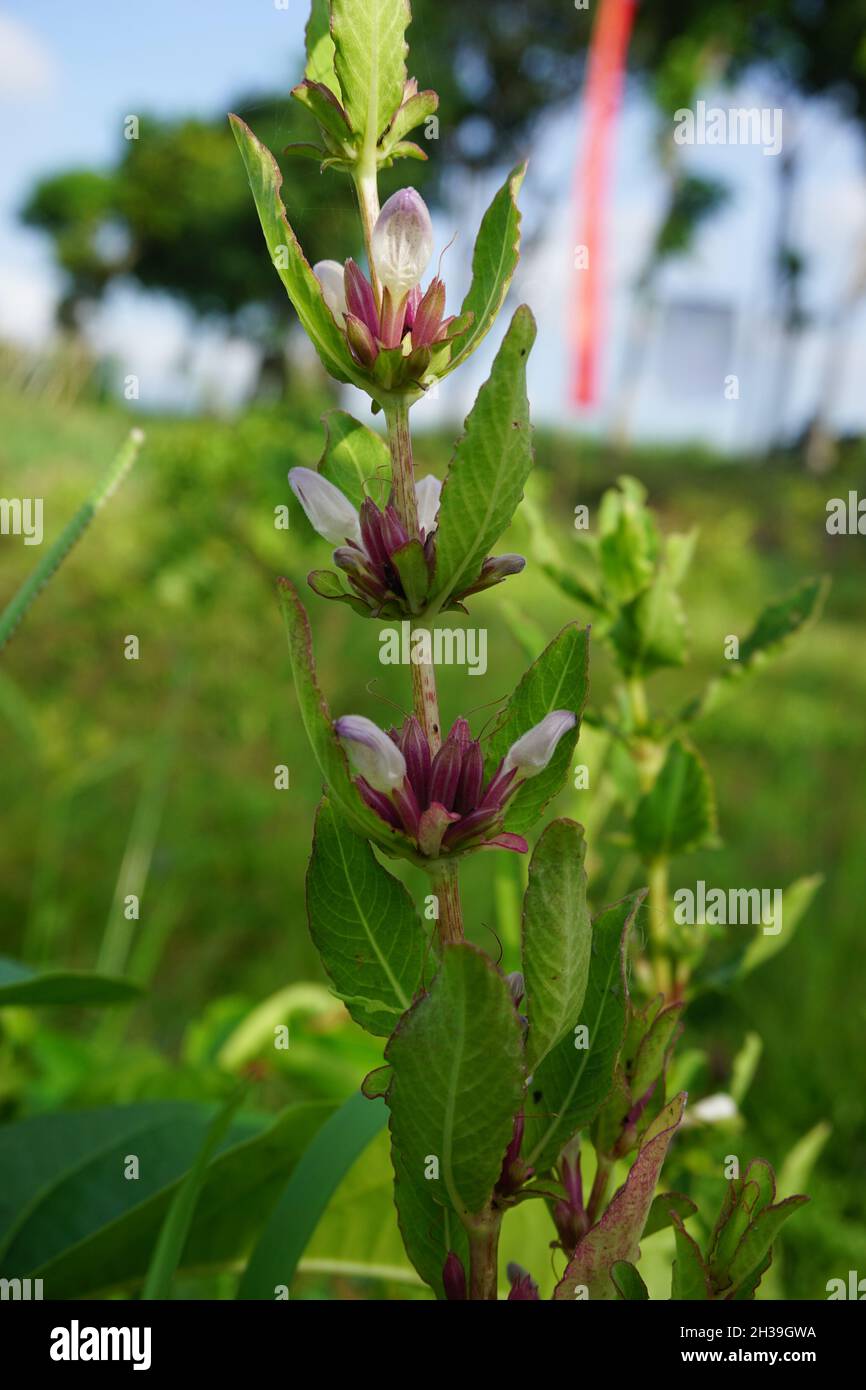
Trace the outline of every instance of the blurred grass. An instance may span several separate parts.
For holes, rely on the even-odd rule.
[[[0,773],[5,829],[0,850],[0,952],[91,968],[102,950],[129,952],[130,969],[152,987],[134,1013],[100,1021],[76,1013],[37,1027],[28,1015],[7,1022],[0,1107],[6,1116],[55,1104],[220,1090],[216,1058],[251,1008],[281,988],[323,979],[305,929],[303,879],[319,785],[297,717],[273,581],[282,572],[299,582],[327,556],[290,497],[285,472],[296,463],[314,466],[323,446],[319,415],[329,402],[311,395],[281,410],[253,411],[236,420],[151,420],[137,469],[47,590],[7,649],[0,667],[0,714],[6,727]],[[696,563],[686,586],[694,664],[651,683],[653,701],[684,703],[719,666],[725,634],[745,635],[759,608],[809,574],[827,571],[834,581],[825,618],[781,660],[759,673],[695,732],[716,779],[724,849],[675,865],[691,883],[781,886],[806,873],[824,871],[826,882],[791,946],[726,1000],[709,997],[690,1015],[688,1045],[705,1044],[721,1082],[747,1030],[761,1034],[765,1050],[744,1107],[748,1126],[735,1151],[777,1162],[820,1119],[833,1126],[811,1187],[814,1201],[785,1242],[788,1296],[822,1297],[825,1279],[866,1263],[860,1179],[866,1159],[864,1083],[863,784],[866,690],[862,538],[826,537],[825,503],[862,479],[862,455],[853,450],[830,481],[806,477],[792,460],[733,465],[692,451],[636,453],[622,469],[598,445],[539,432],[533,492],[567,560],[574,505],[597,500],[619,471],[642,478],[666,530],[701,526]],[[45,541],[54,538],[111,458],[130,423],[119,410],[85,404],[64,408],[0,397],[4,493],[45,498]],[[482,677],[445,667],[439,680],[444,717],[484,722],[527,664],[500,600],[548,639],[577,613],[530,565],[521,577],[475,601],[471,622],[488,627],[489,669]],[[410,700],[406,673],[378,665],[378,627],[309,595],[321,681],[335,713],[360,712],[387,722]],[[375,1043],[344,1026],[337,1007],[303,1024],[273,1094],[347,1094],[377,1055]],[[513,964],[522,866],[503,855],[475,857],[465,872],[466,914],[472,936],[495,954],[497,935]],[[126,941],[118,933],[119,869],[133,855],[142,909]],[[16,537],[0,544],[0,596],[5,599],[27,574],[34,556]],[[611,846],[596,845],[595,905],[627,889]],[[431,435],[418,442],[418,471],[445,469],[450,441]],[[592,821],[592,792],[565,790],[555,809]],[[592,703],[601,704],[612,682],[609,662],[595,644]],[[291,501],[291,532],[274,529],[274,508]],[[526,549],[528,539],[519,520],[500,549]],[[291,790],[274,789],[274,767],[289,765]],[[127,634],[140,638],[140,660],[123,658]]]

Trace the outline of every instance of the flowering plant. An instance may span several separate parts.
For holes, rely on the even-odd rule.
[[[632,933],[645,891],[590,913],[583,828],[569,818],[551,821],[534,844],[523,907],[522,970],[507,976],[464,936],[459,877],[462,860],[481,851],[529,853],[527,838],[568,776],[587,695],[589,629],[570,622],[530,666],[483,741],[458,717],[443,739],[434,662],[423,655],[412,663],[413,712],[398,731],[348,712],[334,719],[317,682],[309,621],[296,589],[285,579],[280,587],[300,712],[324,781],[307,880],[308,923],[325,969],[355,1022],[386,1041],[384,1064],[363,1082],[367,1105],[389,1111],[396,1211],[408,1256],[439,1298],[496,1299],[500,1285],[499,1240],[502,1221],[515,1206],[534,1199],[550,1212],[552,1241],[566,1261],[554,1298],[643,1298],[647,1293],[636,1267],[643,1235],[669,1225],[676,1241],[673,1298],[751,1298],[767,1267],[775,1234],[802,1197],[776,1202],[772,1170],[759,1159],[731,1182],[705,1249],[684,1227],[698,1209],[683,1193],[654,1194],[668,1149],[684,1119],[687,1093],[669,1087],[669,1066],[683,1011],[671,973],[658,972],[658,988],[638,970],[639,997],[630,997],[627,964],[638,949]],[[435,241],[428,211],[414,188],[404,188],[378,208],[377,171],[423,151],[405,137],[437,107],[435,93],[420,91],[406,69],[407,0],[316,0],[308,30],[308,72],[294,93],[318,122],[319,141],[299,150],[352,179],[360,211],[369,267],[330,259],[310,267],[285,217],[278,164],[241,120],[231,117],[270,253],[302,324],[329,374],[366,392],[387,423],[387,439],[347,416],[331,434],[319,468],[293,467],[289,482],[315,530],[333,547],[334,570],[315,570],[307,581],[314,592],[371,619],[410,615],[417,630],[429,629],[442,613],[524,568],[522,556],[490,554],[520,504],[533,460],[525,372],[536,329],[528,307],[517,308],[459,438],[443,485],[415,474],[408,412],[416,401],[475,350],[502,307],[519,255],[518,168],[493,198],[477,236],[469,291],[457,315],[446,315],[447,288],[439,274],[423,285]],[[605,573],[617,579],[648,543],[646,527],[612,502],[606,509]],[[407,858],[430,874],[436,937],[432,955],[415,904],[381,857]],[[637,611],[620,639],[643,653],[647,626],[664,642],[653,616]],[[525,1268],[507,1268],[510,1300],[538,1298],[537,1284]],[[662,821],[668,789],[656,765],[646,773]],[[385,493],[375,500],[368,489],[384,477]],[[589,1164],[594,1177],[586,1198],[582,1172]],[[623,1182],[608,1195],[616,1170]]]

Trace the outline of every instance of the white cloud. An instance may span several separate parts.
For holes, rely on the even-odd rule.
[[[11,16],[0,12],[0,98],[38,98],[46,96],[54,89],[57,76],[57,66],[54,56],[34,31]]]

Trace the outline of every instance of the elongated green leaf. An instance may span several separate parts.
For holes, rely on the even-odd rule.
[[[393,1143],[410,1183],[435,1182],[434,1191],[440,1202],[449,1202],[458,1215],[481,1211],[497,1180],[521,1099],[523,1075],[521,1029],[505,980],[482,953],[466,943],[443,948],[441,967],[429,990],[401,1020],[385,1051],[394,1072],[388,1099]],[[424,1178],[432,1156],[438,1163],[439,1179]]]
[[[564,1144],[593,1119],[609,1093],[624,1036],[627,999],[625,957],[628,934],[644,894],[635,894],[604,910],[593,921],[589,973],[580,1022],[586,1030],[586,1039],[580,1030],[562,1040],[534,1072],[529,1086],[523,1156],[539,1173],[554,1165]]]
[[[623,672],[630,677],[647,675],[661,668],[684,665],[687,652],[686,620],[681,601],[668,575],[662,570],[650,585],[623,607],[609,634]]]
[[[741,1238],[728,1269],[728,1275],[731,1283],[735,1288],[748,1279],[763,1261],[783,1224],[797,1209],[808,1202],[809,1198],[803,1195],[797,1195],[788,1198],[778,1204],[766,1207],[757,1215]]]
[[[493,200],[483,218],[476,240],[473,255],[471,285],[461,307],[460,316],[471,313],[473,317],[464,332],[454,337],[449,361],[443,375],[453,370],[476,349],[491,327],[503,302],[519,259],[521,217],[516,201],[526,170],[525,162],[513,169]]]
[[[389,826],[364,803],[352,780],[345,754],[335,734],[329,709],[317,684],[309,622],[294,586],[285,578],[278,582],[282,609],[286,623],[292,668],[303,724],[326,783],[331,801],[358,832],[394,848],[398,852],[408,844],[404,836]]]
[[[685,852],[706,844],[716,834],[716,810],[711,782],[703,761],[692,747],[679,740],[670,745],[665,762],[651,790],[643,796],[636,809],[632,824],[635,846],[645,861]]]
[[[675,1215],[684,1221],[697,1212],[697,1205],[689,1198],[683,1194],[675,1192],[661,1193],[653,1200],[644,1230],[644,1238],[672,1224]]]
[[[415,1269],[441,1300],[445,1298],[442,1276],[445,1260],[452,1251],[460,1258],[467,1273],[469,1268],[468,1243],[466,1232],[458,1216],[450,1205],[443,1205],[440,1192],[441,1182],[426,1180],[423,1174],[411,1171],[401,1151],[392,1143],[391,1158],[394,1175],[393,1196],[401,1236],[407,1253]]]
[[[655,1018],[641,1041],[629,1081],[632,1098],[636,1102],[643,1096],[649,1087],[660,1075],[675,1032],[679,1026],[684,1005],[680,1002],[664,1008]]]
[[[625,1301],[648,1301],[649,1294],[645,1284],[639,1272],[633,1264],[624,1260],[616,1262],[611,1269],[611,1278],[618,1298]]]
[[[128,1003],[140,994],[140,987],[133,982],[97,973],[54,970],[37,972],[10,958],[0,957],[0,1006],[33,1006],[66,1005],[95,1006]]]
[[[761,927],[749,938],[735,943],[732,951],[721,960],[711,960],[697,969],[692,982],[692,993],[708,989],[726,989],[733,980],[744,977],[773,957],[790,943],[800,922],[805,915],[823,881],[823,875],[817,874],[798,879],[782,891],[782,931],[765,933]]]
[[[829,587],[829,579],[822,577],[805,581],[791,594],[767,607],[759,616],[753,629],[740,645],[739,662],[729,663],[729,674],[734,677],[757,661],[781,650],[792,636],[808,627],[820,617]]]
[[[712,1292],[709,1274],[697,1242],[686,1232],[680,1218],[674,1213],[672,1220],[675,1237],[676,1256],[672,1271],[671,1299],[676,1301],[687,1300],[704,1301],[710,1299]]]
[[[307,908],[311,934],[324,966],[354,1020],[371,1033],[388,1037],[420,986],[426,947],[426,936],[405,887],[378,862],[367,840],[353,832],[325,799],[317,815],[312,855],[307,876]]]
[[[346,342],[325,302],[321,287],[304,255],[286,216],[281,196],[282,174],[273,156],[240,118],[233,114],[229,118],[244,163],[265,239],[271,258],[301,323],[328,372],[342,382],[359,382]]]
[[[357,0],[331,0],[331,31],[335,48],[335,67],[347,113],[353,129],[371,150],[401,104],[407,75],[405,31],[411,19],[408,0],[366,0],[360,5]]]
[[[386,481],[390,486],[390,456],[387,444],[381,436],[342,410],[330,410],[323,417],[327,434],[325,448],[318,465],[318,471],[342,491],[358,509],[367,495],[369,486],[377,481]]]
[[[416,93],[404,101],[396,113],[391,124],[380,141],[380,160],[394,154],[406,135],[424,121],[438,109],[439,100],[437,94],[431,90],[425,90]]]
[[[554,1294],[556,1300],[574,1299],[578,1290],[585,1286],[591,1299],[611,1300],[618,1295],[610,1273],[611,1267],[619,1261],[638,1262],[640,1242],[662,1166],[670,1143],[682,1118],[686,1096],[682,1092],[664,1109],[650,1128],[625,1182],[615,1195],[601,1219],[580,1241]]]
[[[0,650],[5,646],[28,611],[75,545],[81,538],[100,509],[119,487],[134,464],[145,437],[140,429],[133,429],[94,491],[63,529],[58,537],[48,548],[31,573],[0,614]]]
[[[526,1047],[526,1066],[532,1072],[549,1052],[577,1025],[584,999],[589,971],[592,926],[586,898],[587,884],[585,869],[586,845],[582,826],[565,819],[551,822],[539,840],[532,857],[523,913],[522,965],[525,982],[529,1030]]]
[[[566,626],[524,674],[490,737],[486,759],[486,771],[489,776],[515,741],[555,709],[572,710],[578,716],[574,730],[562,737],[547,768],[521,785],[509,808],[506,818],[506,828],[519,834],[535,825],[548,801],[560,790],[568,774],[579,731],[580,722],[588,691],[589,630],[574,623]]]
[[[217,1148],[225,1137],[237,1111],[248,1090],[248,1084],[243,1082],[227,1100],[208,1128],[204,1141],[193,1165],[175,1192],[161,1227],[140,1298],[147,1301],[169,1298],[173,1278],[181,1262],[183,1251],[191,1229],[196,1207],[205,1182],[208,1168]]]
[[[255,1248],[240,1283],[237,1297],[244,1300],[273,1299],[279,1286],[290,1286],[298,1263],[331,1197],[355,1160],[385,1124],[388,1114],[382,1101],[366,1099],[359,1091],[342,1105],[322,1128],[298,1164]]]
[[[340,99],[341,93],[334,66],[334,45],[330,30],[330,0],[312,0],[310,13],[305,32],[306,63],[305,76],[309,81],[322,83]]]
[[[90,1297],[143,1281],[157,1238],[173,1198],[200,1151],[214,1114],[213,1107],[179,1101],[40,1115],[0,1130],[0,1275],[43,1277],[47,1298]],[[241,1257],[273,1207],[291,1169],[333,1107],[318,1103],[292,1106],[268,1126],[245,1115],[236,1120],[207,1171],[183,1255],[183,1268],[220,1267]],[[125,1176],[130,1155],[138,1159],[138,1178]]]
[[[480,390],[454,453],[442,491],[436,536],[436,562],[431,607],[442,608],[453,593],[471,584],[478,576],[482,564],[514,515],[533,462],[526,384],[526,362],[537,331],[530,311],[524,306],[517,309],[498,352],[489,377]]]

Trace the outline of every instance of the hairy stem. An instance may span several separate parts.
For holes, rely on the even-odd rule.
[[[587,1208],[587,1217],[590,1226],[595,1224],[599,1217],[604,1203],[613,1167],[613,1161],[604,1154],[597,1153],[597,1168]]]
[[[440,859],[431,875],[434,889],[438,900],[438,926],[439,938],[442,945],[458,943],[464,939],[462,912],[459,890],[457,862]]]
[[[496,1301],[498,1292],[498,1250],[501,1221],[501,1213],[491,1211],[476,1225],[470,1226],[468,1230],[470,1263],[469,1296],[470,1300]]]

